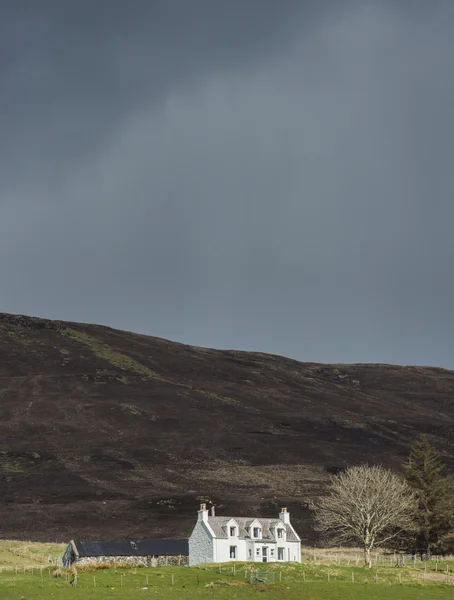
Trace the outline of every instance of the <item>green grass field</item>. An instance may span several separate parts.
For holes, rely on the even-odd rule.
[[[134,568],[120,567],[89,569],[79,569],[77,573],[77,588],[70,584],[74,572],[62,570],[59,577],[54,576],[54,567],[2,567],[0,575],[0,598],[21,600],[46,599],[58,600],[73,599],[101,600],[110,599],[133,599],[150,596],[157,600],[197,599],[206,597],[224,599],[230,598],[247,599],[256,597],[258,593],[264,593],[273,598],[320,600],[353,600],[367,598],[375,600],[403,599],[452,600],[454,596],[454,563],[432,562],[425,572],[422,568],[397,569],[393,567],[379,567],[371,570],[345,565],[305,563],[300,565],[290,564],[268,564],[265,571],[274,572],[275,584],[250,583],[250,565],[212,565],[200,568],[178,567],[148,568]]]
[[[353,549],[303,549],[303,563],[258,565],[262,569],[274,574],[274,583],[250,582],[251,564],[206,565],[199,568],[179,567],[149,568],[112,567],[108,568],[78,568],[76,586],[70,584],[75,572],[55,569],[55,564],[49,564],[49,556],[54,561],[62,556],[65,544],[40,544],[2,540],[0,544],[0,599],[31,600],[85,600],[131,599],[151,597],[157,600],[195,600],[203,598],[250,600],[262,592],[269,598],[281,598],[291,600],[388,600],[392,599],[413,600],[454,600],[454,559],[411,563],[405,568],[395,568],[393,556],[378,552],[374,557],[374,567],[371,571],[361,566],[361,552]]]

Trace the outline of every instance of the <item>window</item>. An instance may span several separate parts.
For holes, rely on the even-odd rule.
[[[260,549],[258,546],[256,549],[256,555],[259,556],[260,556]]]
[[[252,549],[249,549],[249,558],[252,558]]]
[[[259,538],[260,536],[260,528],[258,527],[254,527],[253,530],[253,537],[255,538]]]
[[[237,557],[237,547],[235,546],[230,546],[230,559],[236,559]]]
[[[278,560],[284,560],[284,553],[285,549],[281,547],[279,547],[278,550]]]
[[[134,541],[130,541],[130,545],[132,550],[137,550],[137,546],[135,542]]]
[[[230,535],[231,537],[235,537],[236,533],[236,529],[233,525],[231,528],[230,526]]]
[[[274,548],[271,548],[270,551],[271,556],[274,556]]]
[[[278,529],[277,531],[278,535],[278,538],[283,538],[283,531],[282,529]]]

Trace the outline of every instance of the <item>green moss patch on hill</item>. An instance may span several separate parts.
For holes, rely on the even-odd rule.
[[[127,371],[146,378],[150,380],[164,379],[144,365],[133,359],[129,356],[113,350],[105,343],[95,337],[72,328],[62,329],[61,334],[85,345],[99,358],[103,359],[122,370]],[[66,350],[67,354],[70,351]]]

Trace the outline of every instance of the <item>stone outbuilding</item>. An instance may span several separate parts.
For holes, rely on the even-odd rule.
[[[67,547],[62,560],[63,567],[67,568],[73,565],[78,565],[106,563],[117,563],[134,566],[153,566],[188,565],[189,548],[188,539],[145,539],[143,540],[111,540],[99,541],[71,540]]]

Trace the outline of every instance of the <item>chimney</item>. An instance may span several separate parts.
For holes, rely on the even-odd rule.
[[[289,524],[290,522],[290,515],[287,511],[287,508],[282,508],[280,513],[279,515],[279,519],[285,524]]]
[[[198,521],[207,521],[208,519],[208,512],[206,508],[206,504],[202,503],[201,505],[200,503],[200,509],[198,512]]]
[[[215,508],[214,504],[211,508],[211,516],[214,517],[215,515]]]

